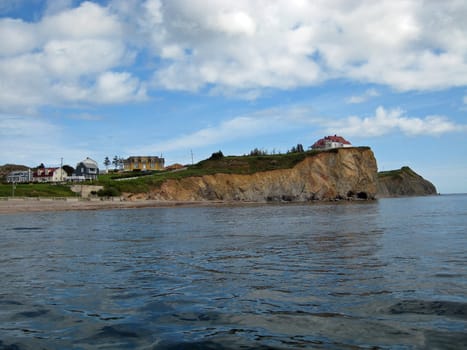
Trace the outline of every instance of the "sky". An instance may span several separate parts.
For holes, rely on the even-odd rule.
[[[95,159],[103,169],[104,158],[152,155],[164,157],[166,164],[199,162],[220,150],[226,155],[244,155],[257,148],[273,153],[285,152],[300,143],[306,148],[325,135],[341,135],[356,146],[371,146],[381,171],[408,166],[435,184],[440,193],[467,193],[467,20],[467,2],[463,0],[440,1],[436,0],[309,0],[119,0],[97,1],[60,0],[0,0],[0,164],[12,163],[31,166],[68,164],[72,166],[87,157]]]

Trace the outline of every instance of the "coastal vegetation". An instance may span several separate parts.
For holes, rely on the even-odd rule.
[[[29,184],[0,184],[0,197],[11,197],[15,196],[22,197],[69,197],[76,196],[76,193],[72,192],[69,185],[54,184],[46,183],[31,183]]]
[[[333,153],[338,152],[338,149],[304,151],[302,145],[297,145],[286,153],[272,154],[266,151],[255,148],[248,155],[238,156],[224,156],[223,151],[214,152],[210,157],[195,164],[174,169],[169,167],[165,170],[124,172],[120,171],[112,171],[99,175],[97,180],[87,182],[85,184],[103,186],[100,190],[92,191],[93,195],[101,197],[117,197],[123,194],[144,194],[160,188],[166,182],[170,180],[179,180],[217,174],[248,175],[275,170],[291,169],[308,157],[313,157],[324,152]],[[378,190],[379,196],[430,194],[436,191],[434,187],[408,167],[402,167],[402,169],[378,172]],[[42,183],[18,184],[10,184],[2,183],[0,187],[0,197],[72,197],[78,195],[71,190],[72,184]],[[361,150],[368,149],[370,147],[356,147]]]
[[[224,156],[222,152],[219,151],[212,154],[210,158],[203,160],[196,164],[187,166],[182,169],[171,171],[163,171],[120,173],[112,173],[99,176],[98,180],[95,184],[104,186],[104,190],[97,194],[105,196],[111,191],[116,195],[123,193],[144,193],[153,188],[158,188],[166,181],[170,179],[178,180],[189,177],[197,177],[219,173],[230,174],[252,174],[258,172],[281,169],[291,168],[298,163],[307,157],[319,153],[319,151],[297,152],[293,153],[269,155]]]
[[[181,169],[175,170],[119,172],[115,171],[99,175],[98,179],[88,184],[99,185],[105,187],[95,194],[104,197],[118,196],[122,193],[144,193],[154,188],[158,188],[166,181],[170,179],[178,180],[189,177],[197,177],[219,173],[232,174],[250,174],[265,171],[291,168],[307,157],[313,156],[321,152],[333,152],[334,150],[319,151],[315,150],[304,151],[302,145],[297,145],[284,154],[271,154],[265,150],[253,149],[248,155],[238,156],[224,156],[223,151],[214,152],[209,158],[192,165],[188,165]],[[11,184],[0,184],[0,197],[18,196],[31,197],[60,197],[75,196],[76,194],[71,191],[70,186],[66,184],[60,185],[48,183],[36,183],[32,184],[16,184],[14,190]],[[117,157],[114,158],[113,164],[117,167]]]

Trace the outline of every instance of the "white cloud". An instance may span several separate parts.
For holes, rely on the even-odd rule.
[[[2,110],[12,110],[23,107],[32,109],[45,105],[59,105],[70,102],[99,103],[92,96],[103,74],[129,74],[138,68],[142,85],[160,89],[195,91],[208,87],[216,92],[240,96],[260,96],[263,89],[290,89],[318,84],[329,79],[347,79],[386,85],[401,90],[420,90],[441,89],[467,85],[467,3],[463,1],[442,2],[434,0],[420,1],[366,0],[345,1],[261,0],[216,1],[196,0],[188,1],[176,0],[110,0],[106,6],[87,0],[72,8],[69,0],[50,1],[42,17],[34,22],[8,18],[0,19],[0,69],[2,80],[0,103]],[[139,100],[143,90],[136,88],[124,89],[118,88],[123,100]],[[374,96],[367,93],[349,98],[348,103],[359,103]],[[117,98],[106,98],[101,103],[115,103]],[[127,82],[135,82],[136,77],[125,78]],[[56,93],[60,87],[65,87],[64,93]],[[137,67],[131,66],[139,58]]]
[[[404,111],[398,108],[388,110],[380,106],[376,110],[374,116],[368,117],[349,116],[348,118],[332,121],[322,121],[321,124],[325,128],[327,133],[337,133],[348,136],[372,137],[381,136],[389,133],[398,131],[408,135],[428,135],[435,136],[447,133],[461,131],[467,131],[467,126],[454,123],[444,116],[427,116],[423,118],[413,117],[406,116]]]
[[[305,129],[314,130],[318,129],[327,134],[340,134],[346,137],[375,137],[398,132],[411,136],[423,135],[432,136],[437,136],[448,133],[463,131],[467,131],[467,125],[459,125],[442,116],[428,116],[421,118],[406,116],[404,111],[398,108],[388,109],[381,107],[377,108],[374,116],[368,117],[351,116],[338,120],[330,120],[315,116],[311,108],[307,107],[291,106],[292,107],[268,109],[246,115],[238,116],[220,123],[196,130],[191,133],[163,140],[155,144],[141,145],[128,150],[130,154],[150,153],[154,150],[165,153],[189,149],[197,149],[209,146],[215,147],[233,141],[240,143],[246,139],[250,140],[265,135],[272,135],[292,130],[301,130]]]
[[[21,53],[27,52],[35,48],[37,44],[37,35],[32,24],[26,23],[21,20],[5,18],[7,19],[0,19],[0,57],[14,55]]]
[[[109,9],[90,2],[84,2],[78,8],[67,8],[68,1],[64,1],[59,7],[47,12],[39,22],[29,23],[19,20],[4,19],[0,21],[0,72],[2,87],[0,91],[0,110],[4,112],[31,112],[44,105],[63,105],[69,103],[118,103],[145,99],[146,90],[141,82],[123,67],[129,67],[135,57],[134,52],[122,38],[123,26]],[[116,86],[108,86],[112,82]]]
[[[92,97],[96,102],[107,103],[115,103],[128,102],[128,100],[144,100],[146,97],[146,90],[143,83],[142,85],[137,78],[131,76],[131,74],[127,73],[104,72],[97,79],[94,97]]]
[[[149,153],[153,150],[160,152],[169,152],[184,149],[194,149],[209,146],[213,146],[232,141],[238,141],[252,138],[263,135],[270,135],[284,132],[285,130],[298,129],[312,122],[312,120],[309,116],[309,110],[304,108],[292,107],[287,109],[277,108],[264,110],[246,115],[238,116],[215,125],[196,130],[191,133],[164,140],[156,144],[141,146],[130,150],[130,153]]]
[[[346,99],[346,102],[350,104],[356,104],[365,102],[370,99],[370,98],[380,96],[379,92],[375,89],[372,88],[367,90],[362,94],[360,95],[353,95]]]
[[[50,15],[54,15],[63,11],[71,8],[73,3],[73,0],[47,0],[47,5],[45,10],[45,14]]]
[[[115,16],[106,8],[91,2],[84,2],[78,7],[64,10],[52,15],[44,17],[40,23],[38,23],[38,28],[43,34],[47,38],[83,39],[88,38],[120,38],[122,34],[122,27],[119,19]]]
[[[211,83],[227,89],[252,89],[268,87],[285,89],[315,84],[330,78],[347,78],[388,85],[401,90],[422,90],[467,85],[467,28],[462,18],[467,14],[467,4],[460,2],[446,4],[434,1],[421,3],[414,1],[397,2],[393,1],[316,2],[292,1],[217,1],[207,6],[205,1],[148,1],[144,4],[153,9],[152,14],[138,18],[138,26],[146,30],[153,51],[169,60],[155,71],[155,85],[169,89],[196,90]]]

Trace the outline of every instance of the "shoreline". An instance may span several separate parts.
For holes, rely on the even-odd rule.
[[[41,212],[69,211],[92,210],[130,209],[147,208],[159,208],[178,207],[201,206],[213,206],[243,204],[249,204],[244,203],[221,201],[177,201],[155,200],[123,200],[117,199],[113,200],[109,199],[101,200],[85,200],[77,198],[9,198],[0,200],[0,214],[11,214]]]

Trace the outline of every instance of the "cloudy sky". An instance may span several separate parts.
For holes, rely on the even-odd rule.
[[[226,155],[247,154],[253,147],[283,153],[298,143],[308,147],[324,135],[340,134],[356,145],[368,145],[374,150],[380,171],[394,169],[407,165],[433,182],[441,193],[467,192],[467,4],[464,0],[409,0],[235,0],[119,0],[97,1],[60,0],[0,0],[0,163],[59,165],[61,157],[72,166],[89,155],[102,165],[105,156],[163,155],[167,164],[201,160],[220,150]]]

